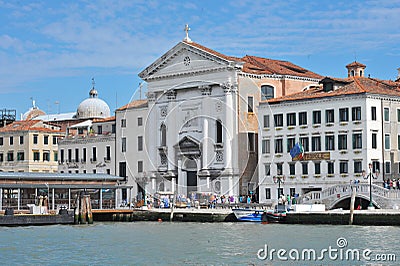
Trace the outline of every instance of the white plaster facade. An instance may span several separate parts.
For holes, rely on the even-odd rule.
[[[191,196],[191,192],[203,193],[208,192],[221,195],[237,197],[242,194],[248,194],[250,190],[255,193],[258,175],[257,167],[258,155],[257,143],[258,125],[256,106],[261,99],[261,85],[269,85],[273,90],[273,97],[284,95],[291,92],[297,92],[313,84],[317,84],[319,80],[313,72],[312,78],[292,76],[276,73],[267,73],[266,68],[257,67],[248,61],[265,60],[261,58],[235,58],[226,56],[190,41],[184,41],[179,43],[138,75],[148,84],[148,115],[145,127],[146,149],[149,163],[147,173],[149,180],[146,190],[151,193],[160,192],[169,192]],[[279,61],[282,65],[288,63]]]
[[[348,184],[356,180],[369,183],[368,176],[362,176],[363,169],[369,175],[369,163],[373,164],[372,172],[378,177],[371,182],[381,185],[383,181],[389,178],[398,178],[400,171],[400,94],[393,89],[382,81],[361,77],[346,80],[350,85],[333,86],[333,90],[325,93],[320,90],[300,93],[294,97],[284,97],[261,103],[259,107],[259,114],[261,118],[259,139],[260,147],[259,188],[260,186],[259,202],[277,204],[278,192],[278,186],[282,188],[280,193],[284,195],[304,194],[311,191],[320,191],[328,187],[339,184]],[[306,153],[316,153],[327,152],[330,156],[329,160],[320,159],[297,161],[292,161],[289,151],[295,142],[308,142]],[[274,116],[282,115],[282,123],[277,126],[274,122]],[[329,120],[327,111],[333,115],[333,120]],[[316,119],[316,112],[320,112],[320,120]],[[289,120],[293,120],[293,114],[296,120],[290,124]],[[279,184],[279,178],[285,182]]]

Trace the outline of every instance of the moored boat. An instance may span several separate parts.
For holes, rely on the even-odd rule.
[[[232,210],[236,217],[238,221],[245,222],[282,222],[285,220],[286,216],[286,206],[284,205],[276,205],[274,209],[272,210],[258,209],[240,208],[236,208],[232,209]]]

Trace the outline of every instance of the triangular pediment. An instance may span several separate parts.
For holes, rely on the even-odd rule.
[[[199,149],[200,145],[200,142],[194,138],[190,136],[185,136],[180,140],[176,146],[177,148],[182,149]]]
[[[139,75],[142,79],[146,80],[154,78],[169,77],[167,76],[191,74],[198,72],[202,72],[205,70],[209,70],[232,66],[241,67],[243,64],[226,56],[219,54],[199,45],[190,44],[185,42],[180,42],[140,73]]]

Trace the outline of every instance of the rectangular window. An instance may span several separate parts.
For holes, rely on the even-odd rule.
[[[121,127],[124,128],[126,127],[126,119],[121,119]]]
[[[40,161],[40,153],[38,151],[34,151],[33,153],[33,157],[34,161]]]
[[[400,150],[400,135],[398,135],[398,150]]]
[[[380,165],[379,161],[373,161],[372,164],[373,168],[373,172],[376,173],[376,172],[380,172]]]
[[[277,127],[283,127],[283,114],[275,114],[274,117],[274,126]]]
[[[335,148],[334,135],[327,135],[329,136],[325,136],[325,150],[330,151],[335,150]]]
[[[17,155],[17,161],[24,161],[24,152],[18,152]]]
[[[386,162],[385,163],[385,172],[386,174],[390,174],[391,172],[391,165],[390,161]]]
[[[376,133],[372,133],[372,149],[377,149],[377,134]]]
[[[49,141],[48,143],[49,137],[48,135],[44,135],[44,143],[43,141],[44,145],[48,145]]]
[[[97,160],[97,148],[96,147],[92,147],[92,161],[96,162]]]
[[[290,196],[294,197],[296,193],[296,192],[295,188],[290,188]]]
[[[376,121],[377,119],[376,111],[376,107],[374,106],[372,106],[371,109],[371,120]]]
[[[0,137],[0,146],[3,146],[3,137]]]
[[[283,153],[283,139],[279,138],[277,139],[275,139],[275,153]]]
[[[14,143],[14,141],[13,136],[10,136],[9,139],[9,145],[13,145]]]
[[[262,142],[262,154],[270,154],[270,140],[268,139],[263,139]]]
[[[271,189],[270,188],[266,188],[265,191],[266,198],[264,199],[271,199]]]
[[[386,108],[385,106],[384,111],[384,120],[385,122],[389,122],[390,119],[389,114],[389,108]]]
[[[308,152],[309,150],[309,138],[307,137],[300,137],[300,142],[303,147],[304,152]]]
[[[58,160],[58,151],[54,151],[53,154],[53,159],[56,163]]]
[[[248,151],[253,152],[255,151],[255,134],[253,133],[248,133]]]
[[[110,146],[106,146],[106,155],[105,159],[106,161],[110,161],[111,159],[111,147]]]
[[[334,123],[334,110],[332,109],[330,110],[326,110],[326,123]]]
[[[348,108],[340,108],[339,111],[339,122],[348,122],[349,120]]]
[[[43,154],[43,161],[45,161],[49,162],[50,160],[50,152],[48,151],[44,151]]]
[[[353,134],[353,149],[362,149],[362,134],[360,133],[357,133]]]
[[[283,173],[283,163],[278,163],[276,164],[277,168],[277,175],[282,175]]]
[[[270,176],[270,170],[271,166],[270,163],[266,163],[265,165],[264,163],[265,175],[266,176]]]
[[[290,151],[295,145],[295,138],[287,138],[287,152],[291,152]]]
[[[362,161],[354,161],[354,173],[362,173]]]
[[[296,113],[288,113],[287,116],[287,126],[295,126],[296,124]]]
[[[308,162],[302,162],[302,175],[308,175]]]
[[[71,162],[72,160],[72,150],[70,149],[68,149],[68,162]]]
[[[19,139],[19,144],[22,145],[24,144],[24,136],[20,136]]]
[[[253,96],[248,96],[248,111],[249,113],[253,113],[254,111],[254,100]]]
[[[64,149],[61,149],[60,152],[60,159],[61,163],[64,163]]]
[[[388,150],[390,149],[390,134],[385,134],[385,149]]]
[[[112,133],[115,134],[116,132],[116,125],[114,124],[112,124]]]
[[[352,107],[352,121],[361,121],[361,107]]]
[[[86,162],[87,160],[87,155],[86,148],[83,148],[83,151],[82,162]]]
[[[77,147],[75,150],[75,162],[79,162],[79,150]]]
[[[397,121],[400,122],[400,109],[397,109]]]
[[[124,136],[121,140],[121,146],[122,144],[121,150],[122,152],[126,152],[126,150],[127,144],[126,146],[127,142],[126,144],[126,139]]]
[[[347,174],[348,172],[348,162],[346,161],[340,161],[339,167],[340,165],[340,174]]]
[[[138,173],[142,173],[143,171],[143,161],[138,161]]]
[[[314,125],[319,124],[321,124],[321,111],[317,110],[319,111],[313,111],[313,123]]]
[[[7,154],[7,161],[10,161],[8,162],[14,161],[14,152],[13,151],[9,151]]]
[[[0,162],[3,162],[4,161],[4,157],[3,153],[0,153]]]
[[[314,172],[316,175],[320,175],[321,173],[320,162],[314,162]]]
[[[35,134],[33,136],[33,144],[38,144],[38,136],[39,135]]]
[[[319,136],[316,136],[312,137],[312,151],[321,151],[321,137]]]
[[[58,137],[54,136],[52,138],[52,144],[55,145],[57,144],[57,138]]]
[[[307,112],[299,112],[299,124],[300,126],[305,125],[307,125]]]
[[[328,162],[328,174],[332,174],[330,175],[334,174],[334,162],[330,162],[332,161]]]
[[[138,151],[143,151],[143,136],[138,136]]]
[[[143,118],[142,117],[138,117],[137,120],[138,126],[142,126],[143,124]]]
[[[295,171],[295,163],[289,163],[289,175],[293,175],[292,176],[296,174]]]
[[[103,134],[102,126],[100,124],[97,128],[97,132],[99,135]]]
[[[338,149],[341,150],[347,150],[347,135],[345,134],[341,134],[339,135],[338,136]]]
[[[126,181],[126,179],[127,175],[125,174],[127,173],[126,168],[126,162],[119,162],[119,175],[120,177],[124,177]]]
[[[263,127],[265,128],[269,128],[270,126],[270,116],[268,115],[264,115],[263,118]]]

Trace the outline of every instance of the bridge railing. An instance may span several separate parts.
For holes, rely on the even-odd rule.
[[[369,194],[370,188],[370,184],[338,184],[340,185],[335,185],[327,188],[321,191],[312,191],[307,193],[303,195],[299,198],[299,202],[307,202],[311,203],[325,201],[334,201],[338,196],[342,197],[351,194],[353,187],[355,187],[357,193],[367,195],[365,194]],[[400,199],[400,190],[393,189],[391,190],[382,187],[378,185],[372,184],[372,194],[388,200],[391,199]]]

